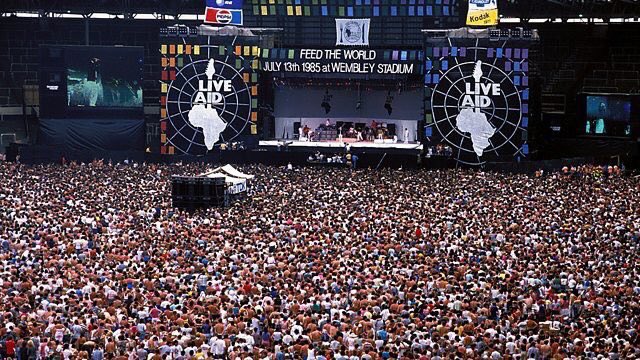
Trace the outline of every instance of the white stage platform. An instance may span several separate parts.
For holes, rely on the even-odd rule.
[[[336,141],[325,141],[321,142],[309,141],[285,140],[264,140],[259,142],[259,146],[282,146],[285,142],[290,149],[294,147],[303,148],[342,148],[347,144]],[[393,142],[389,140],[384,141],[366,142],[349,142],[352,149],[388,149],[411,150],[415,150],[419,151],[423,150],[423,145],[418,143],[410,143],[406,144],[402,142]]]

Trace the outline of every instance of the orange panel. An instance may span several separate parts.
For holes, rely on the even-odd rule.
[[[185,51],[187,55],[191,55],[192,51],[192,45],[186,45],[186,47]]]
[[[251,89],[251,95],[253,96],[257,96],[258,92],[257,90],[257,86],[252,86]]]
[[[172,57],[169,60],[169,66],[171,67],[175,67],[176,65],[176,58]]]
[[[165,57],[164,56],[161,60],[161,63],[162,67],[167,67],[168,65],[168,59]]]
[[[169,53],[173,55],[174,54],[176,54],[176,46],[172,44],[172,45],[169,46]]]

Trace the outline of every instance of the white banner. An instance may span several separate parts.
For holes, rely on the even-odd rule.
[[[359,46],[369,46],[369,37],[370,19],[336,19],[336,45]]]

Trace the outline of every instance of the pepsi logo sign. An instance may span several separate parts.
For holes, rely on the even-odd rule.
[[[216,18],[217,22],[224,24],[227,24],[231,22],[232,20],[232,15],[230,11],[226,10],[219,10],[216,15]]]

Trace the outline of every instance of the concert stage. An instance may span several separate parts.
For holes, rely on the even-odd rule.
[[[271,149],[280,147],[280,149],[286,148],[297,151],[339,151],[344,149],[348,143],[351,147],[351,152],[356,153],[368,152],[375,153],[385,153],[387,152],[409,154],[417,154],[421,153],[423,149],[423,145],[418,143],[410,143],[394,142],[389,140],[369,142],[365,141],[361,142],[349,141],[352,139],[344,139],[344,142],[334,141],[308,141],[286,140],[273,140],[259,141],[259,147],[267,149]]]

